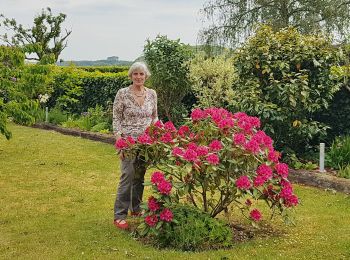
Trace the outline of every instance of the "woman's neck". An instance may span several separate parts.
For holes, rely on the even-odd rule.
[[[132,89],[135,91],[140,92],[140,91],[144,91],[145,87],[142,85],[132,85]]]

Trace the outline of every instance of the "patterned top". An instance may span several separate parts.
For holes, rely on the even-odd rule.
[[[143,133],[150,124],[158,121],[157,106],[157,95],[155,91],[151,89],[145,87],[145,97],[143,105],[140,106],[136,101],[131,91],[131,86],[124,88],[120,89],[117,93],[113,105],[113,129],[114,133],[119,133],[123,136],[131,136],[134,138],[136,138]]]

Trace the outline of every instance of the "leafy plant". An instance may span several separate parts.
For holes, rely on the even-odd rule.
[[[329,150],[326,154],[326,156],[327,164],[331,167],[335,169],[343,169],[349,165],[350,165],[350,136],[343,136],[339,137],[336,137],[336,138],[333,142]]]
[[[341,166],[339,167],[339,171],[337,173],[338,176],[344,178],[350,179],[350,165],[345,165],[347,166]]]
[[[157,245],[161,247],[168,247],[186,251],[198,251],[209,248],[214,249],[232,246],[233,235],[230,227],[222,221],[212,217],[208,214],[203,212],[197,208],[186,205],[179,205],[181,204],[171,207],[171,209],[174,215],[174,219],[176,219],[176,223],[171,223],[170,225],[166,225],[155,239]]]

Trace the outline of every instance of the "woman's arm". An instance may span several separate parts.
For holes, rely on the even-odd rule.
[[[158,118],[157,103],[157,95],[156,91],[153,90],[154,94],[154,105],[152,113],[152,123],[154,123],[158,121],[159,120]]]
[[[115,98],[113,105],[113,123],[112,121],[113,127],[113,132],[117,140],[121,137],[122,133],[122,126],[123,112],[124,108],[122,94],[120,90],[119,90],[116,95]]]

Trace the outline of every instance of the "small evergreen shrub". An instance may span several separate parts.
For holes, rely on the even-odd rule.
[[[170,247],[181,250],[188,251],[199,251],[204,249],[219,248],[231,246],[233,237],[230,227],[220,220],[213,218],[208,214],[196,208],[182,205],[179,205],[172,208],[172,211],[174,215],[175,222],[170,225],[165,225],[162,231],[156,237],[157,244],[161,247]]]
[[[343,168],[349,165],[350,165],[350,136],[344,136],[340,137],[336,137],[336,138],[333,142],[328,153],[327,154],[327,162],[329,166],[335,169],[338,169]]]

